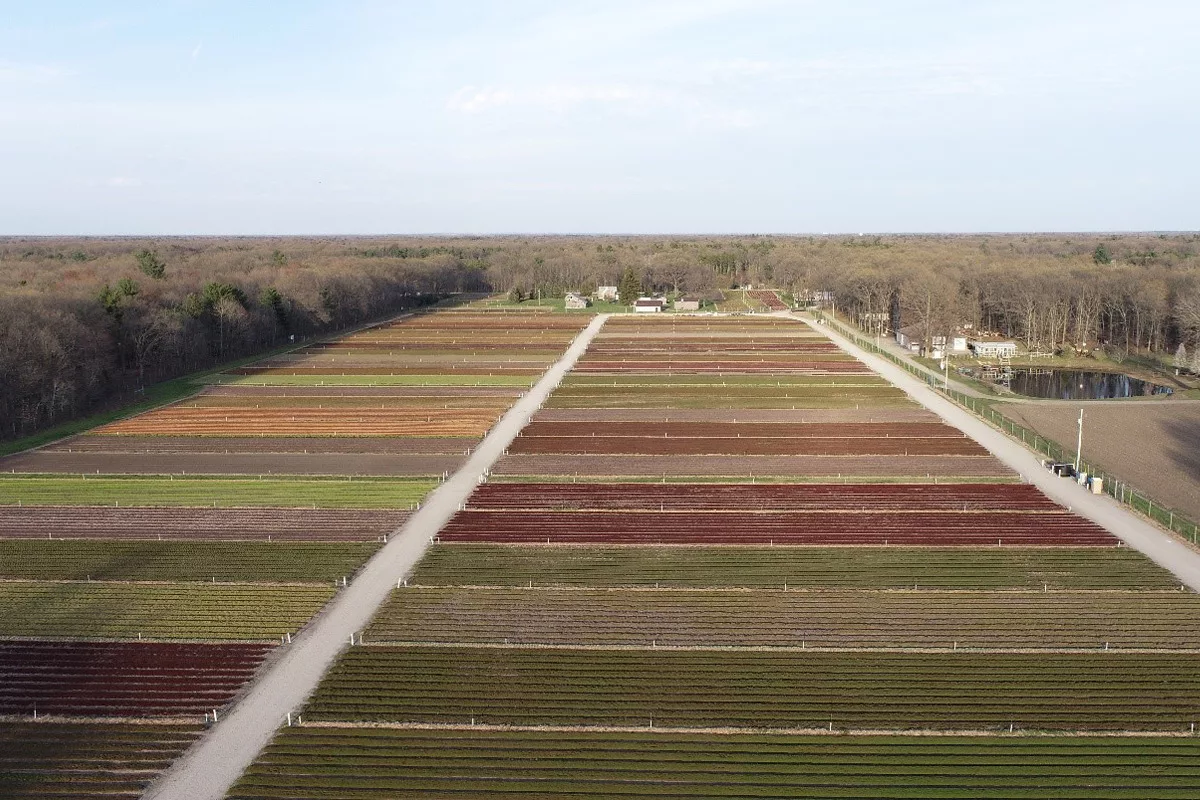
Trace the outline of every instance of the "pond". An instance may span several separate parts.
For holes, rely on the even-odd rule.
[[[1051,399],[1074,400],[1114,399],[1163,394],[1171,394],[1174,389],[1120,373],[1075,370],[1012,368],[1011,389],[1016,393],[1026,396]],[[995,381],[996,375],[985,373],[985,378]]]

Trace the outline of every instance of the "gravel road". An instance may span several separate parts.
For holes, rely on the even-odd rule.
[[[827,335],[847,352],[860,359],[923,406],[975,439],[1000,460],[1015,470],[1026,480],[1034,484],[1052,499],[1106,529],[1174,574],[1184,584],[1196,591],[1200,591],[1200,554],[1175,537],[1131,511],[1108,495],[1094,495],[1071,480],[1056,476],[1042,466],[1040,457],[946,398],[895,364],[866,352],[828,327],[806,318],[804,322]]]
[[[221,800],[286,719],[286,713],[300,707],[347,644],[352,633],[361,632],[401,577],[405,576],[423,555],[435,533],[451,518],[489,469],[575,363],[609,316],[599,314],[572,343],[565,353],[505,415],[478,446],[466,463],[427,498],[426,502],[368,563],[358,576],[279,657],[224,718],[150,787],[143,797],[158,800]]]

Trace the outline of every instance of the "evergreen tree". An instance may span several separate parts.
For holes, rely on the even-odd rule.
[[[1103,244],[1098,244],[1093,253],[1093,259],[1096,264],[1101,265],[1106,265],[1111,263],[1112,259],[1111,254],[1107,247]]]
[[[618,289],[620,302],[625,305],[633,305],[634,301],[641,295],[641,283],[639,278],[631,267],[627,267],[619,282]]]
[[[135,258],[141,271],[148,276],[157,279],[162,279],[165,275],[166,264],[161,260],[156,252],[146,249],[135,252]]]

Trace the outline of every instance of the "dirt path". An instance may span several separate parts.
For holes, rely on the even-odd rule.
[[[845,350],[860,359],[885,378],[902,389],[917,402],[976,440],[1000,460],[1043,491],[1047,496],[1106,529],[1172,573],[1193,590],[1200,591],[1200,554],[1106,495],[1094,495],[1070,480],[1058,477],[1044,468],[1038,456],[943,396],[898,366],[880,357],[868,353],[855,345],[828,326],[816,324],[809,318],[802,318],[809,325],[827,335]]]
[[[286,719],[286,715],[302,704],[349,641],[351,633],[361,632],[401,577],[405,576],[423,555],[431,539],[458,508],[582,354],[609,315],[598,315],[573,342],[565,353],[507,413],[478,446],[464,465],[427,498],[426,502],[368,563],[356,579],[331,602],[313,623],[260,678],[222,721],[157,780],[143,797],[162,800],[221,800]]]

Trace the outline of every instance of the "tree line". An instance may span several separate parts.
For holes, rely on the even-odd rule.
[[[487,291],[487,275],[479,265],[443,252],[404,257],[360,255],[347,246],[313,240],[154,240],[0,240],[0,439],[15,438],[133,397],[146,385],[423,305],[452,293]]]
[[[827,298],[870,331],[914,327],[925,342],[963,326],[1020,340],[1027,348],[1049,352],[1102,349],[1119,358],[1134,352],[1165,354],[1200,351],[1200,237],[1195,234],[1015,235],[957,236],[578,236],[79,239],[12,238],[0,240],[0,436],[10,439],[130,396],[140,387],[303,338],[379,318],[450,293],[487,290],[515,297],[560,296],[567,291],[592,292],[599,285],[620,285],[622,298],[642,292],[671,292],[716,300],[723,289],[751,285],[783,289],[797,296]]]

